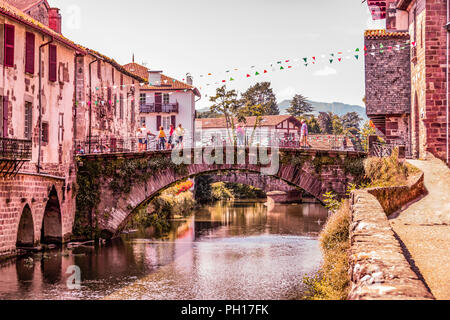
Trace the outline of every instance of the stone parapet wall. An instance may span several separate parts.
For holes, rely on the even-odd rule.
[[[394,213],[402,208],[402,207],[426,193],[426,189],[424,183],[424,175],[423,173],[410,182],[410,184],[406,186],[401,186],[378,188],[370,188],[366,191],[374,196],[375,196],[381,205],[386,215],[388,216]]]
[[[434,298],[425,285],[411,268],[389,223],[385,212],[375,196],[364,190],[358,190],[351,193],[351,215],[350,236],[351,246],[349,254],[351,290],[347,299],[354,300],[429,300]]]

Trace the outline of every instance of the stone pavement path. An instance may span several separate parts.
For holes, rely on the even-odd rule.
[[[403,211],[395,217],[390,218],[391,225],[408,250],[415,265],[419,270],[432,293],[439,300],[450,300],[450,170],[442,161],[433,158],[426,161],[413,160],[407,161],[422,170],[425,175],[425,185],[429,194]]]

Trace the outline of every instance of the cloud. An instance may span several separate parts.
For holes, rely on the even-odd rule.
[[[314,76],[328,76],[337,74],[337,70],[334,69],[329,66],[325,66],[324,68],[315,72],[314,71]]]
[[[291,86],[284,89],[277,93],[277,94],[278,101],[288,100],[292,99],[295,95],[296,94],[296,90],[292,87]]]

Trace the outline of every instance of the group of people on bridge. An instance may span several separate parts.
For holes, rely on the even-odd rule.
[[[139,128],[137,133],[138,139],[138,151],[142,152],[150,150],[150,142],[155,141],[155,146],[156,150],[171,150],[175,148],[184,148],[184,138],[186,131],[180,123],[176,129],[172,123],[170,126],[168,136],[166,133],[163,126],[160,126],[158,135],[153,134],[147,129],[145,123],[141,128]]]

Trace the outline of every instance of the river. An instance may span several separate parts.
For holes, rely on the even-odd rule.
[[[320,266],[322,260],[317,237],[327,218],[327,210],[318,204],[288,205],[278,205],[268,209],[263,202],[243,201],[221,202],[196,210],[193,216],[183,221],[174,221],[168,234],[156,238],[152,230],[148,230],[127,234],[109,244],[97,248],[86,246],[68,249],[67,247],[6,262],[0,266],[0,299],[170,299],[183,300],[187,299],[228,300],[254,299],[275,300],[302,299],[304,289],[302,281],[304,276],[316,272]],[[66,283],[71,274],[66,272],[73,264],[81,269],[81,288],[70,290]]]

